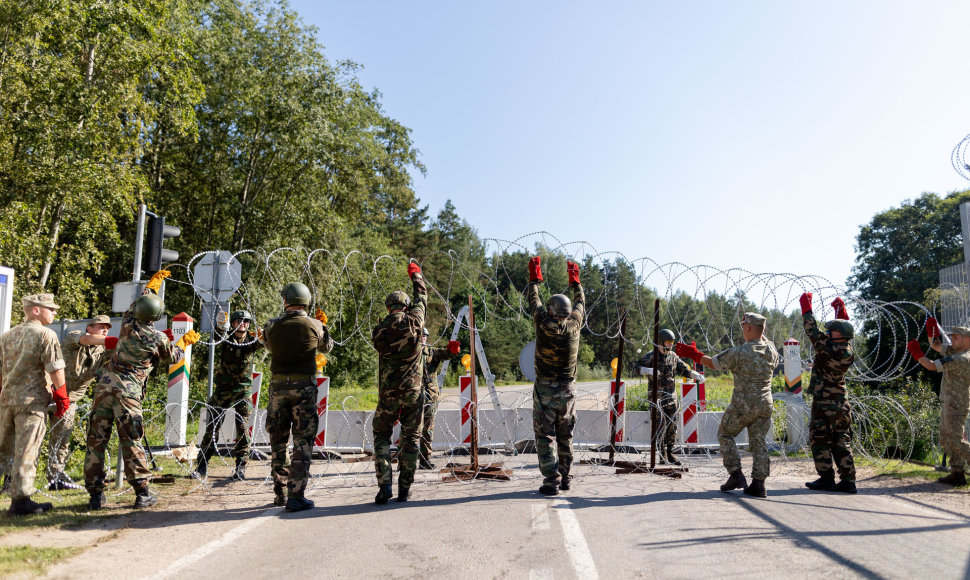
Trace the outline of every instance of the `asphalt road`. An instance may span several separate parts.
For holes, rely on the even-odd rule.
[[[257,578],[310,576],[344,578],[655,578],[822,578],[966,578],[970,573],[970,496],[931,483],[860,480],[861,494],[854,496],[811,492],[803,486],[807,464],[782,466],[769,481],[769,498],[757,499],[716,490],[725,476],[716,459],[692,458],[692,471],[680,480],[651,475],[614,475],[602,467],[577,466],[574,490],[550,499],[535,493],[539,482],[535,469],[521,469],[510,482],[436,483],[436,475],[423,471],[412,501],[378,506],[371,502],[376,489],[361,478],[361,486],[335,488],[323,478],[315,479],[311,496],[318,508],[293,514],[267,506],[273,496],[267,485],[230,484],[182,498],[166,498],[158,507],[129,519],[122,530],[109,533],[80,555],[49,570],[52,578],[209,577]]]

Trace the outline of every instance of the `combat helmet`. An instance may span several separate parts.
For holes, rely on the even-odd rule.
[[[388,295],[385,301],[385,306],[389,309],[403,309],[409,307],[411,303],[409,296],[404,291],[394,291]]]
[[[160,298],[154,294],[145,294],[136,299],[132,307],[132,312],[135,318],[141,322],[148,324],[152,323],[159,319],[164,309],[164,306]]]
[[[555,318],[565,318],[569,316],[572,310],[572,305],[570,299],[566,296],[562,294],[553,294],[548,300],[546,304],[548,314]]]
[[[843,338],[850,339],[854,337],[854,326],[848,321],[840,319],[836,319],[827,322],[825,325],[826,332],[830,332],[834,330],[840,332]]]
[[[307,286],[298,282],[292,282],[282,287],[280,294],[287,306],[296,305],[308,306],[311,300],[311,292]]]
[[[238,320],[247,321],[251,323],[254,321],[253,317],[249,311],[245,310],[237,310],[232,312],[229,318],[230,323],[234,322]]]
[[[661,345],[667,341],[676,341],[676,336],[672,330],[666,329],[661,329],[659,332],[659,341]]]
[[[422,328],[422,334],[424,337],[428,337],[430,333],[429,332],[427,328]]]

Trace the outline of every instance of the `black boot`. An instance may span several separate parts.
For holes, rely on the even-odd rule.
[[[410,496],[410,487],[400,487],[399,485],[399,490],[397,498],[397,502],[407,502]]]
[[[420,456],[418,464],[418,469],[426,469],[430,470],[435,468],[434,464],[425,456]]]
[[[133,508],[140,509],[150,507],[156,504],[158,500],[157,497],[151,494],[147,481],[141,480],[143,481],[133,484],[136,493],[136,497]]]
[[[246,465],[242,458],[236,458],[235,468],[230,478],[235,481],[245,481],[246,479],[245,473]]]
[[[806,487],[812,490],[819,491],[825,490],[830,491],[835,485],[835,476],[834,472],[828,472],[820,475],[818,479],[814,481],[805,483]]]
[[[844,493],[855,494],[857,493],[857,489],[856,485],[854,481],[842,479],[838,484],[834,484],[828,491],[831,491]]]
[[[387,503],[389,499],[393,496],[392,485],[390,484],[380,484],[379,487],[379,491],[375,497],[375,503],[379,505],[383,505]]]
[[[197,465],[195,471],[192,472],[191,476],[197,479],[205,479],[207,475],[207,459],[201,454],[197,459]]]
[[[743,493],[750,496],[762,498],[766,498],[767,495],[763,479],[752,479],[751,485],[744,487]]]
[[[673,453],[672,448],[668,448],[666,452],[666,460],[668,464],[673,465],[681,465],[681,463]]]
[[[106,505],[106,496],[103,492],[96,494],[91,494],[89,501],[89,508],[92,510],[98,510],[103,509]]]
[[[741,470],[737,470],[737,471],[730,473],[727,481],[720,486],[721,491],[727,492],[728,491],[741,488],[747,488],[747,483],[746,478]]]
[[[558,486],[555,484],[544,484],[539,488],[539,492],[543,495],[551,496],[558,495]]]
[[[938,478],[938,482],[940,483],[957,486],[963,486],[967,484],[967,482],[964,471],[953,470],[949,475]]]
[[[314,507],[314,502],[301,496],[302,497],[291,497],[286,501],[285,511],[292,512],[301,511],[311,509]]]
[[[39,503],[35,502],[29,497],[24,497],[13,499],[9,508],[7,514],[12,516],[31,515],[44,513],[52,508],[52,503]]]
[[[571,487],[571,482],[572,476],[565,475],[567,476],[561,476],[561,480],[558,488],[562,491],[569,491]]]

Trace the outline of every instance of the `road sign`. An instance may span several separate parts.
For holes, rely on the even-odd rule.
[[[535,354],[536,342],[533,340],[526,344],[520,353],[519,360],[520,369],[525,377],[530,381],[535,381],[536,376],[535,365]]]
[[[205,302],[226,302],[241,285],[241,264],[228,251],[214,251],[207,253],[196,265],[193,271],[194,277],[193,281],[196,294]]]

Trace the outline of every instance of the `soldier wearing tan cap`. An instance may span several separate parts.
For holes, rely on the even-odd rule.
[[[77,402],[84,397],[89,387],[94,381],[95,373],[106,361],[105,341],[112,324],[108,315],[99,315],[91,319],[84,332],[78,330],[68,333],[61,345],[66,366],[65,371],[70,407],[61,419],[56,418],[53,411],[49,411],[50,428],[48,432],[49,452],[47,467],[49,490],[82,489],[81,485],[74,483],[64,471],[70,452],[70,437],[75,425]]]
[[[774,345],[763,336],[766,318],[759,314],[750,312],[744,314],[740,322],[745,342],[713,357],[706,356],[692,344],[677,343],[675,351],[677,355],[690,358],[697,363],[715,370],[729,370],[733,373],[734,385],[731,402],[724,413],[718,431],[718,439],[725,467],[729,473],[729,479],[721,487],[722,492],[742,488],[745,494],[757,497],[767,497],[764,482],[770,472],[770,460],[767,449],[766,436],[770,428],[773,402],[771,391],[771,376],[780,359]],[[748,486],[742,471],[740,458],[734,438],[746,427],[753,460],[752,483]]]
[[[13,515],[37,514],[51,509],[52,503],[35,503],[30,497],[35,490],[36,463],[45,432],[45,417],[48,406],[53,401],[57,407],[56,417],[62,417],[70,405],[65,383],[64,362],[56,334],[42,325],[52,323],[58,308],[51,294],[35,294],[23,298],[24,322],[0,336],[0,440],[0,457],[10,457],[12,461],[10,494],[12,499],[8,514]],[[54,386],[49,385],[45,372],[49,374]]]

